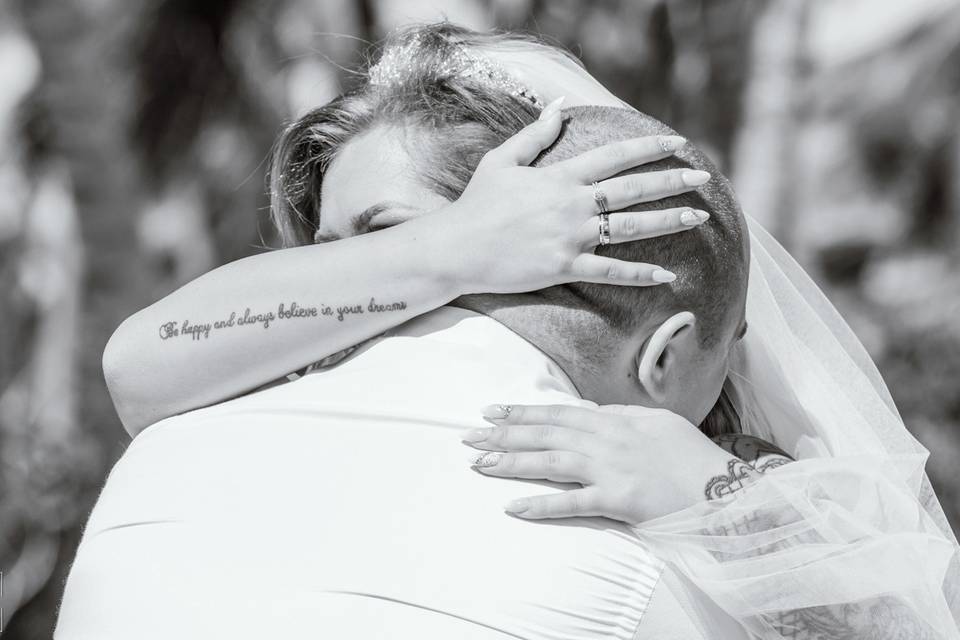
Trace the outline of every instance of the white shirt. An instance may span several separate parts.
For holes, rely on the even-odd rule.
[[[507,516],[502,507],[511,499],[560,491],[570,485],[485,477],[469,468],[470,449],[459,440],[463,430],[484,425],[480,408],[491,403],[562,403],[588,406],[559,367],[538,349],[492,319],[447,306],[407,323],[364,347],[336,367],[312,373],[293,382],[156,423],[137,436],[112,471],[88,523],[67,583],[56,634],[60,640],[130,638],[336,638],[340,640],[383,638],[634,638],[663,568],[625,526],[599,517],[545,523]],[[675,600],[666,609],[679,613]]]

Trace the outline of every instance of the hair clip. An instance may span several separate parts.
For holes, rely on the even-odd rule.
[[[452,42],[453,52],[434,68],[431,75],[436,78],[455,77],[475,79],[488,86],[521,98],[542,109],[544,104],[536,92],[517,81],[515,77],[500,65],[486,58],[470,52],[461,44]],[[368,77],[370,84],[377,86],[399,86],[418,69],[419,63],[415,62],[422,53],[422,42],[418,33],[402,44],[387,48],[379,60],[369,71]]]

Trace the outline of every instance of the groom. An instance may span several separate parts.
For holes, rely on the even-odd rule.
[[[474,296],[406,323],[337,365],[284,385],[165,420],[141,432],[115,467],[89,520],[69,578],[56,632],[56,638],[357,638],[706,638],[686,617],[682,585],[620,524],[595,517],[545,523],[507,517],[501,506],[531,493],[530,483],[482,476],[469,469],[458,433],[481,425],[480,408],[493,400],[530,404],[632,404],[669,408],[697,424],[714,404],[725,376],[729,350],[743,331],[748,249],[743,219],[729,185],[702,154],[689,147],[677,156],[642,169],[684,166],[710,171],[715,178],[697,192],[661,201],[657,207],[692,206],[709,212],[712,220],[693,231],[636,244],[611,245],[603,250],[619,258],[669,264],[679,277],[670,287],[636,288],[575,284],[514,296]],[[571,109],[560,141],[539,160],[543,166],[615,139],[670,132],[663,124],[633,111],[594,107]],[[737,630],[711,628],[709,635],[736,639]],[[564,486],[545,482],[540,491],[562,492]]]

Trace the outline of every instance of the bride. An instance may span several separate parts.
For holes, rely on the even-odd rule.
[[[104,368],[119,415],[132,435],[163,418],[252,391],[263,384],[331,364],[356,345],[404,321],[469,293],[526,291],[577,280],[637,287],[673,281],[670,265],[622,264],[596,252],[596,208],[589,185],[564,183],[561,173],[524,167],[555,140],[562,125],[559,103],[626,107],[563,53],[523,37],[472,33],[444,23],[395,35],[364,86],[301,118],[282,134],[272,170],[273,218],[288,249],[232,263],[203,276],[127,320],[115,333],[104,355]],[[926,451],[908,435],[872,362],[832,306],[776,242],[751,220],[751,269],[747,305],[748,332],[734,356],[724,392],[702,429],[754,465],[738,478],[743,486],[643,523],[634,504],[618,504],[602,514],[632,523],[638,536],[704,595],[759,637],[957,637],[957,545],[923,472]],[[684,142],[664,136],[611,147],[567,161],[591,172],[618,209],[697,188],[709,177],[672,172],[643,174],[643,181],[617,181],[619,171],[670,155]],[[532,407],[502,407],[490,411],[494,425],[480,448],[512,455],[502,427],[596,425],[598,434],[610,422],[636,427],[624,432],[642,437],[628,409],[605,408],[587,415]],[[619,215],[609,237],[626,242],[691,228],[706,221],[701,212],[687,209]],[[399,177],[410,170],[429,186],[448,184],[450,175],[470,180],[463,194],[441,191],[412,209]],[[381,99],[398,86],[431,96],[431,87],[441,87],[446,99],[412,118],[397,102]],[[401,136],[410,152],[402,161],[384,162],[371,130],[380,125]],[[397,192],[376,206],[356,211],[350,196],[369,190],[371,182]],[[350,155],[354,162],[380,160],[380,175],[338,173],[338,161]],[[765,469],[759,452],[743,453],[759,442],[761,449],[781,450],[796,461]],[[643,486],[643,467],[617,475],[615,483]],[[641,449],[634,443],[608,453],[612,461]],[[518,517],[543,517],[579,514],[538,512],[529,505]],[[338,200],[323,197],[334,180]],[[483,456],[478,469],[491,473]]]

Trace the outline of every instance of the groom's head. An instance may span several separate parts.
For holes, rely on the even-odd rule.
[[[600,403],[642,404],[670,408],[698,424],[716,401],[725,378],[730,350],[746,328],[744,319],[749,247],[742,214],[729,183],[703,153],[689,144],[674,157],[646,165],[628,173],[687,167],[711,172],[713,179],[696,191],[646,204],[642,208],[690,207],[707,211],[711,219],[696,229],[659,238],[599,247],[596,253],[618,259],[659,265],[676,273],[675,282],[654,287],[632,287],[579,283],[550,288],[524,296],[486,296],[465,301],[465,305],[481,310],[521,333],[555,358],[573,380],[584,397]],[[536,164],[544,167],[607,143],[640,136],[675,133],[660,121],[632,110],[603,107],[578,107],[565,110],[565,127],[557,143],[541,155]]]
[[[708,211],[712,218],[697,228],[661,238],[601,247],[596,252],[625,260],[657,264],[678,274],[675,282],[650,288],[575,283],[520,295],[486,295],[461,298],[458,304],[486,313],[533,342],[562,366],[584,397],[599,403],[643,404],[669,408],[699,424],[716,400],[726,374],[728,355],[743,327],[748,247],[742,217],[729,184],[703,154],[688,144],[673,157],[640,167],[639,172],[686,167],[710,171],[712,180],[694,192],[646,204],[642,208],[691,207]],[[322,203],[323,214],[316,223],[315,241],[345,237],[374,229],[369,217],[357,212],[377,211],[376,226],[389,226],[441,207],[463,192],[483,154],[536,118],[536,112],[501,92],[432,90],[430,83],[413,92],[399,94],[382,108],[403,113],[402,126],[364,116],[351,128],[341,130],[348,119],[342,105],[323,108],[296,125],[301,129],[337,123],[333,156],[317,155],[322,171],[302,159],[291,164],[290,176],[305,172],[322,176],[321,188],[300,185],[293,212]],[[546,166],[610,142],[642,136],[674,133],[661,122],[632,110],[604,107],[577,107],[564,110],[565,125],[559,139],[535,164]]]

